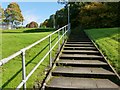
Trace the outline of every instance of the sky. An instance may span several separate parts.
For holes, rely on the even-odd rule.
[[[56,11],[64,7],[64,5],[59,4],[56,2],[17,2],[20,7],[20,8],[22,12],[22,14],[25,20],[24,20],[23,24],[24,26],[32,21],[34,21],[38,23],[38,24],[42,23],[45,19],[48,19],[50,15],[55,14]],[[11,2],[2,2],[2,8],[6,9],[8,4]]]

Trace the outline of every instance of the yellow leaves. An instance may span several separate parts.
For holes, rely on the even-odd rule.
[[[93,2],[93,3],[85,5],[84,9],[89,10],[98,10],[102,9],[102,10],[106,8],[105,5],[99,2]]]
[[[14,2],[10,3],[5,11],[6,19],[9,18],[10,15],[12,17],[11,21],[12,19],[12,22],[15,20],[22,22],[24,19],[21,12],[20,8],[18,4]]]

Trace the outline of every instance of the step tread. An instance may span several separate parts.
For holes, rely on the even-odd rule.
[[[80,53],[78,52],[89,53],[99,53],[99,51],[91,50],[64,50],[61,52],[67,52],[65,53],[70,52],[75,53],[73,52],[78,53],[76,52]]]
[[[65,46],[95,46],[92,44],[65,44]]]
[[[108,64],[104,62],[99,60],[60,60],[56,63],[63,64],[76,64],[74,65],[79,64],[94,65],[106,65]]]
[[[87,78],[81,78],[67,77],[52,77],[52,79],[48,82],[46,86],[48,87],[57,88],[63,88],[74,89],[78,89],[76,90],[80,89],[84,89],[87,88],[85,89],[94,88],[114,88],[114,90],[117,88],[119,88],[119,86],[112,82],[108,79],[101,79]]]
[[[63,48],[79,48],[83,49],[81,48],[86,49],[97,49],[94,47],[83,47],[85,46],[77,47],[67,47],[69,46]]]
[[[96,48],[94,47],[90,47],[92,46],[88,47],[82,47],[84,46],[75,47],[70,47],[66,46],[62,49],[67,50],[96,50]]]
[[[72,74],[91,74],[104,75],[116,75],[112,72],[102,68],[98,68],[86,67],[63,67],[59,66],[55,68],[52,73],[59,73]]]
[[[85,41],[86,42],[81,41],[83,42],[74,42],[70,41],[72,42],[69,41],[65,43],[68,44],[92,44],[92,42],[87,42]]]
[[[93,55],[81,54],[63,54],[59,57],[71,57],[69,58],[73,57],[77,57],[75,58],[80,57],[93,58],[103,58],[103,56]]]

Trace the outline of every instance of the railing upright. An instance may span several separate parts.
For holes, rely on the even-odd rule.
[[[64,27],[62,30],[63,39],[62,43],[64,43]]]
[[[34,72],[45,59],[49,54],[49,64],[51,69],[52,65],[52,51],[57,44],[58,44],[58,50],[60,50],[61,45],[60,44],[61,38],[62,40],[62,44],[63,44],[68,36],[67,34],[69,34],[70,30],[70,24],[69,24],[67,25],[66,25],[63,27],[57,30],[51,34],[40,40],[34,43],[27,47],[22,49],[16,53],[12,55],[7,58],[1,60],[0,62],[0,66],[4,65],[6,63],[17,56],[21,54],[22,62],[22,82],[17,86],[16,90],[19,90],[23,85],[23,90],[26,90],[26,83],[27,81]],[[31,48],[41,42],[45,40],[46,39],[48,38],[49,40],[49,51],[47,53],[38,63],[30,72],[26,77],[26,73],[25,60],[26,50],[27,50]],[[58,41],[56,41],[56,42],[52,47],[52,42],[51,38],[54,33],[55,35],[55,32],[58,36],[56,37],[58,37]],[[62,35],[60,37],[60,31]]]
[[[64,37],[66,41],[67,35],[67,31],[66,33],[67,27],[65,27],[65,32],[66,32]]]
[[[52,66],[52,54],[51,56],[52,51],[50,51],[51,49],[51,36],[49,36],[49,52],[50,50],[49,57],[49,64],[51,68]]]
[[[60,40],[58,43],[58,52],[60,49]],[[58,31],[58,41],[60,38],[60,31]]]
[[[23,81],[26,79],[26,74],[25,61],[25,50],[20,50],[22,51],[21,56],[22,54],[22,81],[24,82],[23,86],[23,90],[26,90],[26,82]]]

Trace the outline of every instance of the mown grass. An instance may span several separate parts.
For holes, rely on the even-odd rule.
[[[40,39],[46,36],[55,30],[50,29],[45,31],[45,30],[32,29],[32,30],[9,30],[3,31],[2,38],[3,39],[2,46],[3,44],[2,51],[3,57],[6,57],[27,46]],[[19,55],[19,56],[13,59],[6,64],[4,65],[0,68],[2,71],[2,85],[1,83],[0,87],[5,88],[16,88],[19,83],[21,82],[22,78],[22,66],[21,55]],[[49,39],[46,39],[46,40],[40,43],[34,47],[26,51],[26,62],[25,60],[26,66],[26,75],[28,75],[28,74],[33,68],[41,59],[48,51],[49,49]],[[49,55],[45,60],[38,68],[30,78],[27,82],[27,88],[31,88],[37,83],[41,83],[43,79],[45,76],[45,71],[46,67],[48,70],[49,66]],[[57,35],[58,34],[56,34],[52,36],[52,46],[58,40]],[[57,48],[58,44],[53,51],[52,54],[54,58],[56,51],[58,47]],[[29,32],[31,31],[31,33]],[[37,31],[34,31],[35,30]]]
[[[89,35],[89,36],[92,40],[93,39],[100,49],[104,54],[107,58],[111,64],[116,70],[120,75],[120,51],[119,53],[120,47],[120,30],[117,28],[103,28],[101,29],[89,29],[84,31]]]

